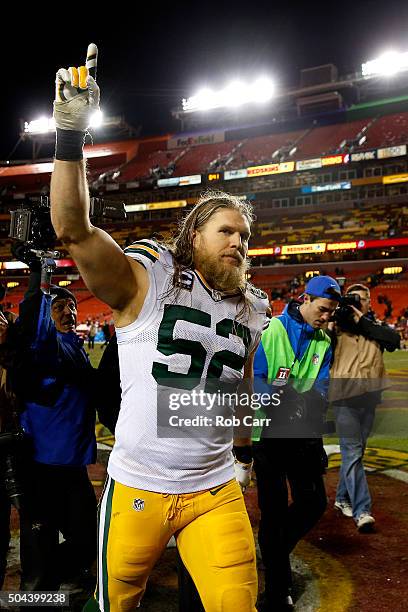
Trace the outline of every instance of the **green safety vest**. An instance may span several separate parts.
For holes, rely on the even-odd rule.
[[[316,330],[301,360],[295,359],[295,353],[284,326],[278,317],[273,317],[270,322],[269,326],[262,335],[262,344],[268,364],[268,383],[273,384],[277,377],[280,368],[291,368],[289,379],[294,388],[299,392],[305,392],[311,389],[317,377],[327,351],[331,344],[329,336],[321,329]],[[252,433],[252,441],[259,441],[262,430],[262,425],[257,425],[256,421],[266,417],[265,411],[261,408],[254,412],[254,423]],[[276,385],[276,392],[280,387]]]

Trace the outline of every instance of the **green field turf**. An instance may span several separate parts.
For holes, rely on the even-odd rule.
[[[408,351],[396,351],[393,353],[385,353],[384,355],[386,368],[391,377],[391,385],[393,381],[393,376],[397,375],[399,383],[404,383],[405,378],[407,385],[407,391],[401,390],[393,392],[392,388],[384,392],[383,400],[386,404],[387,399],[398,400],[398,407],[391,409],[383,409],[380,407],[377,411],[374,429],[374,434],[369,440],[368,446],[375,447],[386,448],[395,450],[408,451]]]

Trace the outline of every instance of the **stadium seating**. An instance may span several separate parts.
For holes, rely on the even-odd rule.
[[[388,147],[408,142],[408,113],[400,113],[383,116],[374,122],[367,132],[367,140],[364,144],[364,148]]]
[[[232,151],[239,143],[239,141],[230,141],[228,142],[209,144],[191,147],[177,163],[174,176],[183,176],[204,173],[208,171],[217,170],[230,167],[226,162]]]
[[[121,167],[118,182],[123,183],[128,181],[151,177],[153,168],[158,168],[157,176],[181,176],[202,173],[213,170],[228,169],[236,169],[253,165],[259,165],[283,159],[302,159],[348,151],[351,144],[354,150],[396,145],[408,141],[408,113],[399,113],[372,120],[364,119],[327,126],[318,126],[308,129],[267,135],[241,140],[229,141],[221,143],[199,145],[175,150],[167,150],[167,142],[165,138],[151,140],[142,142],[136,157]],[[366,132],[367,140],[360,148],[355,141],[363,128],[367,128]],[[297,149],[289,156],[292,148]],[[167,174],[169,164],[171,168]]]
[[[349,141],[354,140],[359,132],[367,123],[366,119],[321,127],[316,127],[310,131],[304,139],[300,143],[296,155],[296,159],[303,159],[316,156],[335,153],[339,150],[340,145],[344,140]]]
[[[147,178],[152,176],[152,170],[157,167],[164,169],[167,169],[168,165],[175,161],[176,157],[180,154],[180,151],[175,151],[160,150],[149,153],[145,156],[141,154],[120,169],[120,175],[117,180],[122,183],[137,179]]]
[[[236,169],[258,164],[269,163],[273,160],[273,154],[278,151],[284,148],[287,157],[290,150],[307,134],[307,130],[302,130],[287,133],[275,134],[265,136],[261,136],[245,140],[236,152],[232,163],[228,165],[228,169]],[[280,161],[278,155],[276,161]]]
[[[408,307],[408,301],[407,297],[408,293],[408,280],[399,280],[398,282],[394,281],[386,282],[380,284],[371,291],[371,300],[372,306],[377,315],[380,319],[384,319],[384,314],[387,307],[385,304],[378,304],[378,296],[386,296],[391,301],[393,309],[391,319],[394,322]]]

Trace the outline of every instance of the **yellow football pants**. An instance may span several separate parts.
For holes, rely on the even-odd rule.
[[[108,477],[99,508],[98,580],[95,595],[101,612],[126,612],[135,611],[144,593],[148,576],[173,534],[176,538],[177,546],[184,564],[195,582],[206,612],[254,612],[257,595],[257,580],[255,546],[251,527],[240,488],[235,480],[209,490],[187,494],[161,494],[124,486]]]

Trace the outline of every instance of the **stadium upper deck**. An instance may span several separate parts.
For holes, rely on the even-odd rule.
[[[134,207],[127,224],[113,223],[106,228],[121,245],[154,234],[169,236],[183,207],[194,203],[202,188],[214,186],[247,197],[253,201],[257,218],[251,243],[254,253],[253,266],[267,268],[270,281],[280,273],[276,265],[299,264],[316,268],[318,263],[370,260],[398,260],[405,271],[408,261],[408,179],[407,149],[408,139],[408,112],[392,112],[397,105],[391,104],[359,113],[340,112],[315,120],[311,119],[185,134],[118,141],[86,147],[91,192],[109,199],[121,199]],[[52,163],[46,162],[29,165],[0,167],[0,187],[4,213],[0,216],[0,260],[10,260],[10,243],[7,239],[10,202],[24,201],[26,194],[48,193]]]
[[[213,172],[238,170],[259,165],[283,162],[298,162],[294,169],[298,169],[300,161],[306,162],[321,157],[406,145],[408,141],[408,111],[349,120],[347,114],[339,113],[326,125],[321,125],[315,121],[297,121],[301,128],[291,129],[291,125],[283,123],[237,129],[221,130],[186,135],[166,136],[101,144],[86,147],[91,180],[97,185],[114,185],[125,189],[127,184],[142,181],[144,185],[157,186],[157,180],[200,175]],[[52,168],[50,162],[0,167],[0,187],[3,196],[18,193],[39,193],[47,190]],[[328,117],[319,120],[327,122]]]

